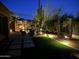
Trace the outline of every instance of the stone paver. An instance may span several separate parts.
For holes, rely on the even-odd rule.
[[[20,57],[21,56],[21,52],[23,48],[26,48],[35,47],[35,46],[30,37],[31,36],[25,35],[26,36],[21,36],[21,34],[17,34],[13,37],[9,39],[12,39],[13,40],[10,46],[9,47],[7,52],[5,53],[12,56],[13,57],[19,56]],[[22,45],[23,43],[23,47]]]

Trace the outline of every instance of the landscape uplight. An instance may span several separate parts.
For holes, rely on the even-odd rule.
[[[69,37],[65,35],[64,37],[66,38],[70,38]]]

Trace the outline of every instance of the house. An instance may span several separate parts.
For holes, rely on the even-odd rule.
[[[0,2],[0,32],[1,38],[2,36],[6,38],[7,36],[8,38],[9,28],[9,20],[13,19],[12,18],[11,15],[13,14],[9,9],[8,11],[8,7],[7,9],[4,4]]]
[[[13,20],[10,26],[10,32],[20,32],[18,31],[23,30],[26,31],[30,26],[31,28],[32,21],[28,19],[18,18],[20,19],[16,18],[15,17],[14,22]]]

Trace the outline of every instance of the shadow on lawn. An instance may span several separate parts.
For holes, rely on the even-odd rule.
[[[38,48],[40,49],[36,48],[25,48],[23,51],[23,56],[22,57],[26,59],[26,58],[29,59],[78,59],[76,57],[71,55],[71,53],[67,52],[57,51],[53,50],[52,52],[50,49],[44,49]]]

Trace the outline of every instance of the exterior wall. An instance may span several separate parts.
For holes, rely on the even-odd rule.
[[[17,18],[13,18],[11,15],[13,15],[13,13],[7,9],[5,6],[0,2],[0,15],[1,15],[1,17],[6,17],[7,18],[2,21],[1,19],[0,22],[4,22],[7,23],[7,26],[4,26],[6,29],[5,30],[9,30],[9,33],[10,31],[20,31],[21,30],[20,26],[24,27],[25,31],[30,26],[30,23],[28,21],[23,21],[22,22],[18,20]],[[0,26],[0,29],[4,29],[4,28],[1,28],[1,26]],[[3,19],[3,18],[2,19]],[[7,27],[7,28],[6,27]],[[6,33],[6,32],[5,33]]]
[[[6,16],[3,15],[0,15],[0,35],[2,35],[4,38],[8,38],[8,18]],[[1,37],[0,37],[1,38]],[[1,40],[1,39],[0,40]]]
[[[27,30],[30,25],[27,21],[21,21],[17,20],[16,22],[15,20],[15,31],[20,31],[22,29]]]
[[[11,18],[11,13],[0,1],[0,35],[4,37],[8,38],[9,30],[9,21]],[[0,40],[1,40],[1,39],[0,38]]]

